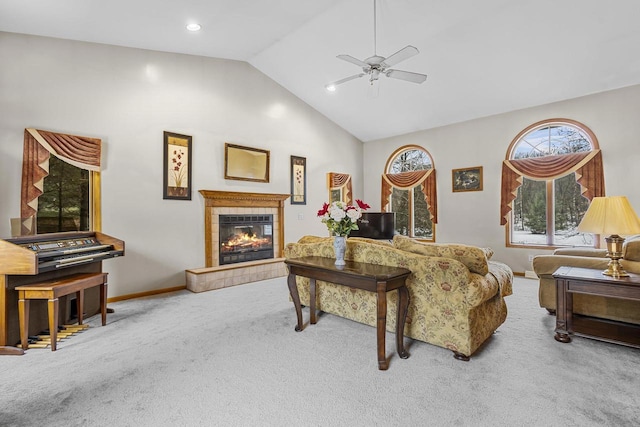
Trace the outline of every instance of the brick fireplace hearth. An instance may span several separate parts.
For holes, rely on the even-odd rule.
[[[194,292],[199,292],[243,284],[256,281],[285,276],[287,274],[282,253],[284,246],[284,201],[290,196],[286,194],[253,193],[199,190],[205,201],[205,267],[201,268],[186,270],[186,288]],[[273,215],[273,248],[274,258],[219,266],[219,216],[230,214],[253,215],[261,215],[268,214]]]

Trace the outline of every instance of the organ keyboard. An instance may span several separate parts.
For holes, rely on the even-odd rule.
[[[0,240],[0,346],[15,345],[19,340],[19,325],[17,305],[18,293],[14,287],[54,279],[58,279],[78,273],[89,273],[102,272],[102,260],[124,256],[124,241],[109,236],[100,232],[88,231],[82,232],[54,233]],[[29,331],[30,336],[47,327],[46,307],[44,310],[32,310],[32,318],[29,323],[33,332]],[[85,311],[87,317],[99,312],[99,293],[85,292]],[[61,304],[60,319],[64,322],[68,321],[67,304]]]

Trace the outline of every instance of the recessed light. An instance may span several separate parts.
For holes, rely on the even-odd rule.
[[[201,29],[201,25],[200,25],[196,23],[191,23],[186,26],[186,28],[187,30],[193,32],[199,31]]]
[[[331,92],[337,91],[336,90],[336,86],[332,84],[326,86],[326,90],[330,91]]]

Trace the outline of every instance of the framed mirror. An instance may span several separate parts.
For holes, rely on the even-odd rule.
[[[251,181],[269,183],[269,176],[270,152],[266,150],[225,143],[225,179]]]

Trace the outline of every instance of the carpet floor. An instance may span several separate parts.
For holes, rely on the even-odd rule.
[[[395,352],[393,334],[387,334],[387,354],[391,356],[389,371],[377,370],[375,328],[323,313],[317,323],[296,334],[295,315],[284,277],[225,289],[196,294],[184,291],[108,304],[114,311],[103,328],[98,315],[89,319],[90,328],[60,342],[56,353],[46,349],[29,349],[24,356],[0,356],[0,426],[419,426],[631,426],[640,424],[640,350],[577,337],[568,345],[553,340],[554,318],[537,306],[537,281],[516,277],[513,296],[507,297],[508,319],[467,363],[453,359],[451,351],[406,338],[410,358],[402,361]],[[310,318],[304,309],[305,323]]]

